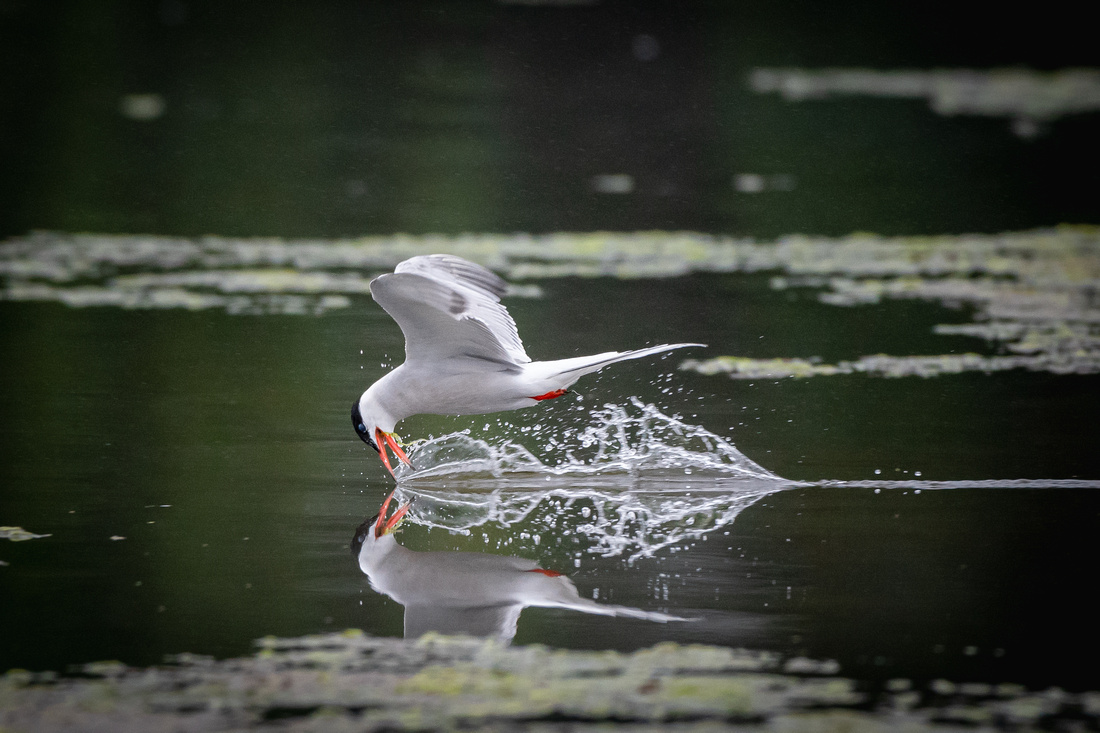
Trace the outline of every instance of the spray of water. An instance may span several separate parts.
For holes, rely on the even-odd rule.
[[[732,443],[704,429],[665,414],[655,406],[634,398],[626,405],[609,404],[589,412],[586,424],[559,429],[552,437],[543,438],[538,430],[525,433],[549,447],[545,462],[514,438],[506,437],[495,443],[462,432],[431,439],[416,445],[411,456],[418,470],[401,469],[397,474],[403,494],[416,499],[416,522],[463,533],[487,524],[510,529],[533,526],[552,533],[559,527],[587,538],[588,551],[604,555],[623,555],[632,560],[730,524],[743,509],[770,493],[797,485],[773,474],[744,456]]]
[[[579,551],[633,560],[697,540],[731,525],[742,511],[770,494],[795,487],[913,491],[979,488],[988,489],[1083,488],[1100,489],[1100,480],[846,480],[790,481],[772,473],[747,458],[731,442],[704,429],[668,415],[655,406],[632,397],[627,405],[606,404],[598,410],[576,409],[584,418],[579,425],[515,425],[499,420],[498,438],[480,439],[466,430],[414,444],[411,456],[418,470],[397,469],[401,499],[416,501],[412,517],[416,523],[462,533],[484,532],[488,543],[491,528],[502,530],[507,543],[546,544],[563,539],[580,540]],[[522,444],[533,441],[534,451]]]
[[[545,441],[549,457],[544,462],[515,439],[507,438],[495,445],[472,436],[467,432],[455,433],[417,443],[414,448],[416,472],[403,467],[397,478],[403,481],[419,481],[446,477],[517,478],[527,474],[565,477],[625,475],[641,479],[699,474],[714,478],[736,478],[778,481],[782,479],[750,460],[731,443],[701,427],[688,424],[632,397],[628,405],[605,404],[602,408],[585,413],[591,417],[586,425],[559,428]],[[536,430],[531,437],[539,438],[541,430]]]

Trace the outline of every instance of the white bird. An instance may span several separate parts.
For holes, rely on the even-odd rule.
[[[387,520],[387,510],[393,495],[392,491],[377,514],[358,527],[350,549],[375,590],[388,596],[404,606],[404,631],[407,638],[417,637],[428,631],[498,638],[507,641],[514,636],[521,611],[526,607],[555,607],[608,616],[621,616],[659,622],[694,620],[625,606],[605,605],[580,597],[573,581],[556,571],[539,568],[534,561],[517,557],[468,552],[438,551],[422,552],[409,550],[396,542],[393,533],[409,509],[409,504],[402,506]]]
[[[413,257],[398,264],[393,273],[381,275],[369,283],[372,296],[399,325],[405,337],[406,361],[370,386],[352,407],[352,423],[359,437],[377,452],[391,475],[393,471],[385,447],[391,448],[400,460],[412,466],[393,432],[398,421],[416,414],[481,414],[529,407],[561,395],[582,376],[613,363],[700,344],[689,343],[667,344],[623,352],[616,351],[550,361],[532,361],[525,351],[515,323],[500,299],[508,285],[491,271],[456,256],[437,254]]]

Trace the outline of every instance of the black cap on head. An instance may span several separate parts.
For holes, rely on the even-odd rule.
[[[368,535],[373,529],[380,515],[376,514],[358,526],[352,540],[350,546],[351,554],[357,558]]]
[[[371,437],[369,428],[362,419],[358,401],[353,404],[351,415],[353,427],[361,440],[377,452],[379,452],[379,448]]]

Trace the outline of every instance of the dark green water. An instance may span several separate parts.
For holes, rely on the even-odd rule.
[[[6,2],[0,9],[0,98],[4,99],[1,234],[23,234],[30,229],[227,236],[352,236],[370,233],[689,230],[775,237],[795,232],[836,235],[857,231],[915,234],[1013,230],[1063,222],[1095,222],[1099,158],[1095,113],[1057,116],[1030,140],[1012,134],[1012,114],[940,116],[924,100],[846,96],[797,103],[751,90],[748,79],[755,68],[863,68],[901,70],[1024,68],[1042,71],[1097,65],[1090,21],[1079,7],[1055,3],[1029,14],[949,13],[862,3],[599,2],[571,7],[536,7],[485,2],[367,4],[343,1],[268,4],[263,10],[208,1],[68,3],[58,8]],[[734,182],[745,173],[786,182],[755,193],[740,191]],[[600,193],[599,176],[629,175],[629,193]],[[129,95],[156,95],[144,111],[124,113]]]
[[[751,459],[788,480],[878,480],[876,486],[806,486],[763,497],[733,521],[635,559],[592,553],[593,539],[575,534],[580,503],[566,511],[547,498],[528,518],[506,528],[490,521],[462,535],[407,522],[400,542],[415,549],[461,549],[523,555],[573,575],[583,597],[702,618],[696,623],[666,625],[539,609],[523,612],[515,642],[629,650],[665,639],[726,644],[839,659],[850,676],[946,677],[1086,687],[1095,684],[1095,620],[1088,608],[1100,490],[1043,484],[1013,489],[1014,479],[1095,479],[1099,474],[1094,417],[1100,409],[1094,378],[1027,373],[888,379],[860,376],[750,382],[679,371],[662,361],[627,363],[580,383],[585,403],[556,402],[497,421],[420,417],[401,424],[401,434],[417,438],[472,426],[474,435],[498,442],[535,423],[563,428],[585,423],[588,405],[623,404],[634,395],[730,440]],[[3,521],[52,537],[0,545],[3,627],[0,667],[54,668],[104,658],[153,664],[171,652],[241,655],[262,634],[295,635],[351,627],[400,636],[402,607],[372,591],[346,548],[357,525],[376,510],[392,481],[347,425],[347,406],[401,351],[400,332],[368,298],[321,317],[74,309],[54,304],[3,304],[3,342]],[[850,351],[843,332],[861,333],[890,349],[890,339],[924,332],[950,312],[931,305],[834,310],[761,287],[763,276],[697,276],[666,281],[547,280],[543,299],[512,299],[513,312],[536,359],[672,337],[707,341],[715,353],[754,353],[765,342],[830,331],[837,354]],[[605,492],[646,492],[627,477],[601,482]],[[949,481],[942,491],[886,482]],[[429,495],[447,486],[447,478],[414,489]],[[585,494],[585,478],[569,485],[577,497]],[[767,312],[775,321],[763,329],[756,314]]]
[[[20,237],[32,230],[319,238],[414,232],[693,231],[770,240],[794,233],[964,234],[1100,221],[1096,110],[1043,118],[1024,136],[1012,114],[940,115],[925,98],[856,95],[796,101],[750,89],[754,68],[1053,70],[1096,65],[1093,24],[1056,5],[993,21],[985,13],[941,15],[876,5],[713,3],[539,7],[484,3],[273,3],[263,7],[169,1],[0,5],[0,235]],[[597,537],[576,531],[597,496],[679,492],[684,502],[725,491],[705,478],[643,486],[624,476],[569,483],[570,505],[551,495],[521,521],[481,523],[465,534],[430,528],[415,509],[399,540],[413,549],[494,551],[522,555],[572,575],[584,597],[702,619],[669,625],[531,608],[522,614],[515,643],[631,649],[672,638],[837,659],[852,678],[938,677],[1098,690],[1096,617],[1091,604],[1100,524],[1100,392],[1095,375],[1018,370],[893,379],[857,374],[808,379],[733,380],[679,369],[676,358],[622,364],[578,384],[585,402],[557,401],[506,419],[413,417],[398,428],[410,439],[468,429],[493,444],[514,438],[548,461],[551,430],[581,429],[604,403],[629,407],[632,396],[728,441],[753,461],[790,482],[715,527],[666,522],[679,539],[648,553],[601,554]],[[147,665],[184,651],[225,657],[249,652],[253,638],[354,628],[400,636],[402,607],[371,590],[346,548],[357,525],[374,512],[394,483],[347,425],[351,400],[403,355],[400,331],[364,294],[318,316],[68,306],[10,295],[21,275],[5,269],[0,315],[0,523],[50,537],[0,544],[0,668],[56,669],[103,658]],[[973,301],[895,300],[844,308],[822,305],[817,286],[773,290],[767,273],[627,279],[536,278],[543,296],[508,300],[532,357],[551,358],[672,341],[704,341],[707,356],[816,357],[829,364],[870,355],[1004,354],[1003,344],[933,333],[933,326],[987,318]],[[1078,325],[1095,338],[1095,246],[1077,262]],[[455,481],[416,484],[421,496],[455,491]],[[107,271],[79,273],[75,284],[109,285]]]

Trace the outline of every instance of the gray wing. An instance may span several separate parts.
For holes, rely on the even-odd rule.
[[[429,255],[411,258],[399,264],[393,274],[382,275],[371,282],[370,289],[373,297],[397,322],[405,336],[407,359],[427,361],[465,357],[513,365],[530,363],[519,336],[515,323],[500,299],[507,287],[505,282],[485,268],[457,257],[446,255]]]

